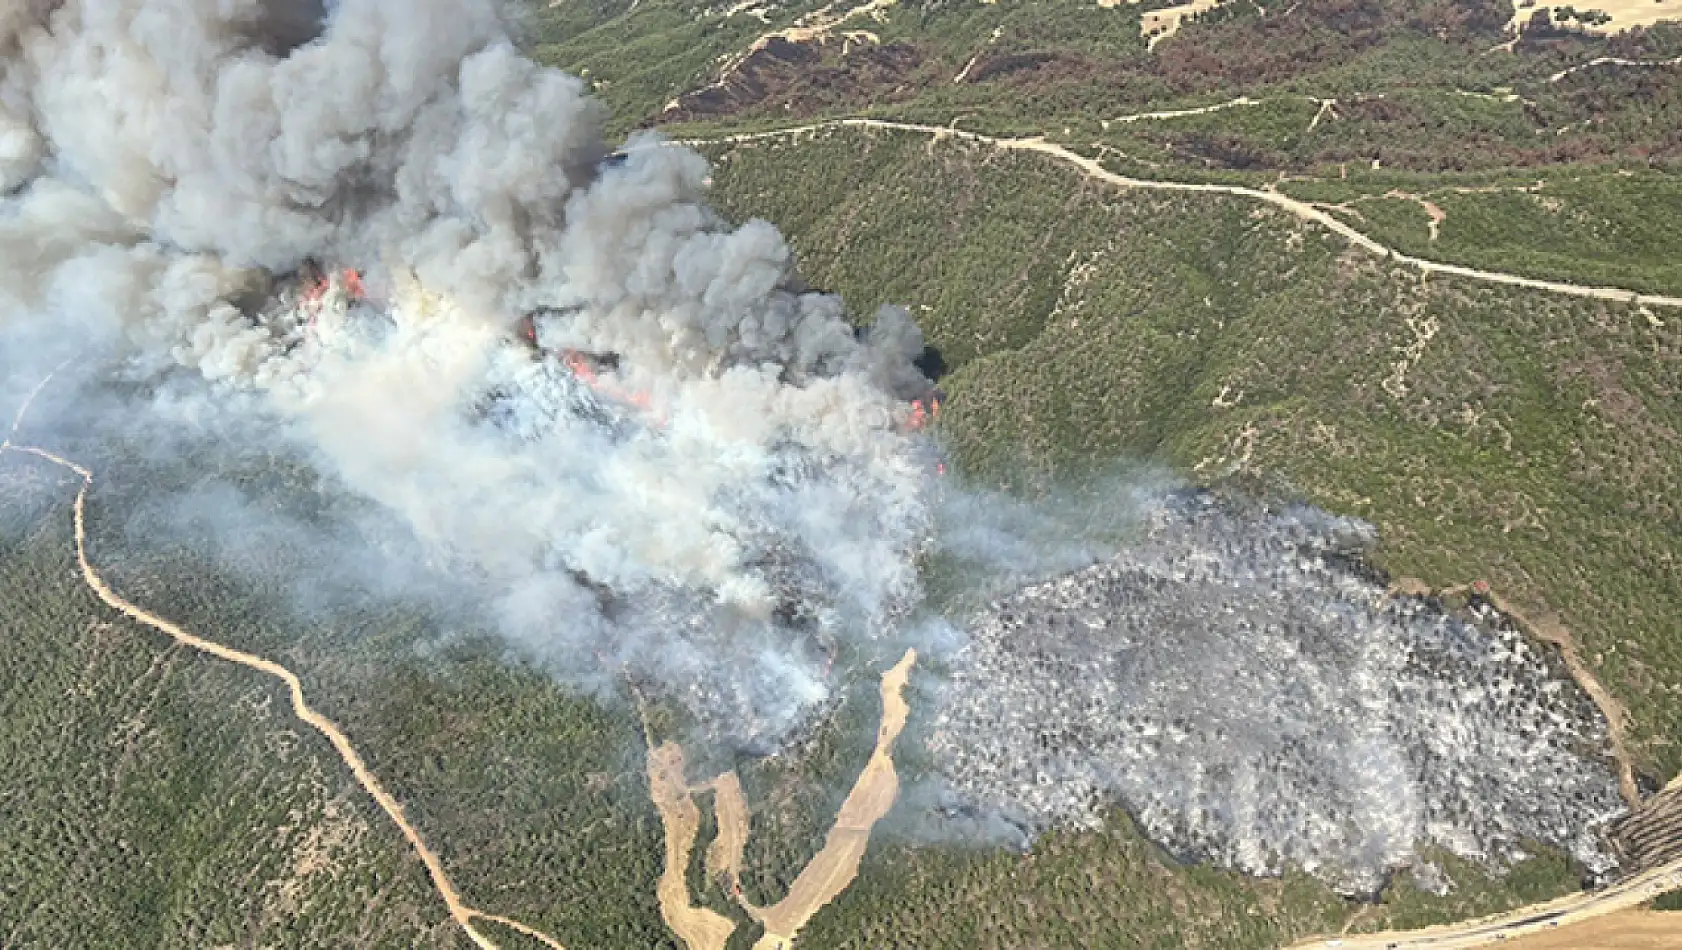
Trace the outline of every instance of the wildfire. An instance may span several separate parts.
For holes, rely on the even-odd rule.
[[[921,398],[912,400],[911,404],[912,408],[905,426],[911,431],[921,431],[938,420],[941,406],[939,395],[930,395],[926,400]]]
[[[300,308],[308,314],[307,325],[314,328],[327,295],[334,285],[332,277],[325,274],[308,284],[300,294]],[[360,271],[347,267],[340,272],[338,284],[343,289],[349,302],[356,303],[366,299],[366,292]]]
[[[563,352],[562,358],[563,362],[576,377],[592,388],[597,388],[599,381],[599,375],[578,350],[568,349]]]
[[[607,379],[593,366],[585,355],[573,348],[562,351],[562,362],[579,381],[600,395],[643,411],[649,410],[652,405],[651,395],[646,391],[629,390]]]
[[[904,424],[906,432],[921,432],[938,422],[941,410],[941,395],[937,389],[925,397],[912,400],[910,412]],[[944,477],[947,473],[947,467],[944,461],[936,460],[935,465],[935,474]]]

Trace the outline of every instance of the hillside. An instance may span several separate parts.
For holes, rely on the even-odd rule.
[[[1137,471],[1237,498],[1306,503],[1377,526],[1368,569],[1457,609],[1479,590],[1604,690],[1626,776],[1648,797],[1682,772],[1682,305],[1682,23],[1509,5],[1499,0],[1257,0],[1220,4],[957,0],[703,4],[682,0],[564,0],[532,6],[524,40],[536,59],[581,75],[612,110],[615,135],[650,129],[691,144],[712,162],[711,199],[730,220],[766,219],[786,235],[804,281],[842,295],[858,323],[885,303],[907,307],[944,364],[935,438],[955,482],[1032,501]],[[691,727],[681,703],[645,697],[629,671],[580,687],[451,603],[461,577],[443,569],[425,597],[368,593],[360,564],[322,562],[303,536],[249,525],[367,525],[374,503],[335,497],[306,452],[231,450],[204,428],[162,445],[49,386],[16,442],[38,439],[94,472],[86,509],[89,558],[122,595],[201,637],[284,664],[401,805],[498,947],[686,947],[662,917],[662,820],[646,755]],[[281,682],[193,650],[102,605],[77,571],[73,476],[14,445],[0,451],[0,609],[13,620],[0,651],[0,841],[0,944],[9,947],[471,947],[418,856],[323,735],[293,717]],[[931,823],[933,658],[911,672],[909,724],[894,756],[905,792],[871,837],[857,879],[798,933],[804,948],[1281,947],[1315,934],[1414,928],[1518,908],[1580,889],[1585,869],[1546,845],[1503,872],[1427,848],[1450,886],[1432,890],[1400,871],[1370,901],[1342,895],[1308,872],[1261,879],[1173,856],[1112,804],[1100,829],[1053,829],[1027,849]],[[698,836],[679,890],[734,926],[727,946],[746,949],[764,934],[749,910],[777,905],[818,850],[877,739],[876,678],[899,652],[842,648],[826,718],[779,755],[689,747]],[[729,875],[705,847],[726,823],[716,777],[737,774],[753,826]]]
[[[1170,39],[1150,48],[1139,31],[1151,4],[1039,3],[702,7],[663,3],[545,8],[536,31],[536,55],[587,76],[624,126],[653,126],[681,139],[791,126],[839,116],[864,116],[1007,135],[1040,136],[1140,178],[1244,183],[1323,203],[1339,216],[1399,249],[1456,263],[1661,292],[1682,288],[1672,230],[1658,223],[1682,210],[1673,177],[1682,154],[1682,84],[1677,83],[1682,30],[1669,23],[1603,37],[1568,19],[1505,42],[1510,11],[1501,4],[1385,4],[1377,0],[1308,0],[1222,6],[1194,17]]]
[[[734,213],[786,221],[809,276],[867,306],[882,298],[912,304],[950,365],[945,431],[965,467],[1031,491],[1045,480],[1122,460],[1149,459],[1199,481],[1236,482],[1290,494],[1371,520],[1381,530],[1380,566],[1443,588],[1485,579],[1531,615],[1556,614],[1630,713],[1632,751],[1649,788],[1676,773],[1682,655],[1677,655],[1675,529],[1678,458],[1673,426],[1679,344],[1676,321],[1627,306],[1586,303],[1417,274],[1355,252],[1331,235],[1249,202],[1130,193],[1094,186],[1036,156],[1004,155],[912,134],[841,130],[717,149],[716,191]],[[914,894],[957,887],[989,907],[1015,907],[994,897],[1003,866],[964,860],[958,884],[922,868],[933,856],[895,854],[876,866]],[[1056,939],[1009,911],[954,940]],[[875,900],[895,906],[892,919],[925,920],[934,911],[884,887]],[[865,879],[839,903],[865,920],[880,914]],[[1415,917],[1403,890],[1390,897],[1405,921]]]
[[[866,313],[883,301],[911,306],[950,369],[942,432],[969,473],[1033,494],[1068,476],[1144,460],[1200,481],[1295,496],[1370,520],[1381,529],[1380,566],[1438,589],[1485,581],[1577,650],[1628,711],[1628,749],[1646,790],[1682,768],[1677,596],[1675,395],[1680,381],[1675,311],[1419,274],[1257,200],[1115,188],[1053,157],[911,130],[825,124],[851,116],[1059,143],[1121,175],[1158,182],[1216,182],[1274,191],[1309,203],[1400,254],[1500,273],[1656,294],[1682,291],[1669,222],[1677,215],[1677,29],[1669,24],[1611,34],[1565,16],[1510,35],[1506,7],[1309,3],[1235,5],[1194,17],[1166,41],[1140,35],[1151,6],[1012,3],[600,10],[539,49],[553,61],[583,68],[625,119],[696,143],[715,161],[714,196],[734,217],[771,219],[790,236],[805,275]],[[1071,843],[1063,876],[1005,885],[1028,864],[893,848],[873,866],[811,935],[859,947],[919,928],[921,941],[1058,944],[1050,919],[1081,920],[1082,895],[1137,886],[1073,882],[1112,846]],[[1174,925],[1070,924],[1069,935],[1164,933],[1162,945],[1247,945],[1188,933]],[[624,34],[686,50],[656,67],[589,51]],[[991,910],[935,937],[925,924],[957,895]],[[1403,909],[1419,897],[1400,887],[1386,898],[1405,925],[1443,917]],[[1179,907],[1216,897],[1205,877]],[[1231,909],[1205,912],[1214,921],[1252,919]]]

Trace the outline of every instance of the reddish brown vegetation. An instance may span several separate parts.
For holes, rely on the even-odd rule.
[[[914,91],[922,84],[910,81],[923,62],[918,50],[905,43],[877,45],[866,42],[850,43],[828,56],[837,43],[793,42],[777,36],[749,56],[720,81],[679,97],[675,108],[666,109],[656,120],[670,122],[734,114],[767,105],[780,108],[785,115],[803,117],[846,104],[885,100]]]

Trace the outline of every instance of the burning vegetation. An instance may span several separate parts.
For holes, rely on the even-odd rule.
[[[685,707],[708,736],[770,748],[825,702],[838,643],[882,636],[920,595],[915,562],[930,529],[932,383],[918,367],[923,336],[904,310],[883,309],[861,334],[839,299],[799,282],[782,236],[763,220],[734,227],[706,207],[707,163],[697,154],[644,135],[609,145],[604,112],[578,79],[526,60],[514,45],[516,15],[499,0],[356,0],[260,3],[65,0],[0,14],[0,204],[0,330],[49,362],[64,358],[51,341],[75,339],[82,361],[107,359],[181,415],[263,417],[251,430],[309,458],[330,490],[360,499],[412,534],[422,562],[474,583],[477,615],[565,681],[612,694],[627,674]]]
[[[941,414],[940,361],[904,309],[857,321],[838,298],[799,282],[783,237],[763,220],[732,227],[706,206],[707,162],[646,135],[610,147],[603,112],[577,79],[523,58],[498,0],[337,0],[302,20],[263,14],[279,4],[65,0],[0,13],[0,335],[28,360],[119,366],[141,396],[133,417],[237,421],[263,448],[303,454],[325,485],[408,545],[397,558],[463,584],[467,611],[563,681],[610,697],[629,679],[665,698],[713,743],[773,752],[837,700],[847,660],[884,641],[915,639],[943,467],[929,431]],[[960,799],[1036,830],[1057,822],[1089,822],[1114,801],[1172,849],[1262,874],[1298,863],[1356,892],[1412,859],[1421,840],[1498,861],[1530,839],[1559,843],[1596,868],[1603,858],[1585,829],[1615,811],[1616,789],[1596,755],[1605,727],[1545,659],[1505,632],[1392,600],[1332,556],[1349,525],[1302,513],[1246,520],[1208,508],[1166,506],[1150,538],[1113,560],[1011,596],[975,618],[954,660],[933,748]]]

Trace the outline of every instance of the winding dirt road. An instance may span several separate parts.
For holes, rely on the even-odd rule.
[[[747,143],[756,140],[784,138],[836,128],[861,128],[929,134],[937,140],[954,139],[990,146],[1001,150],[1035,152],[1075,166],[1087,176],[1119,187],[1229,195],[1267,203],[1330,230],[1365,251],[1415,268],[1426,274],[1440,274],[1579,297],[1642,305],[1682,308],[1682,297],[1642,293],[1622,288],[1590,286],[1477,269],[1408,255],[1380,243],[1318,207],[1274,190],[1232,185],[1144,179],[1121,175],[1103,168],[1100,163],[1040,137],[1002,138],[947,127],[850,117],[762,132],[680,141],[691,146]]]
[[[16,444],[14,440],[32,402],[51,377],[34,388],[16,414],[6,439],[0,443],[0,456],[8,451],[31,455],[75,473],[83,481],[74,500],[74,530],[77,559],[82,579],[102,602],[131,619],[170,636],[175,641],[203,653],[265,673],[282,681],[288,690],[294,715],[327,738],[358,782],[388,816],[423,863],[450,916],[475,945],[486,950],[500,950],[499,945],[474,925],[475,920],[491,921],[513,929],[555,950],[566,950],[558,940],[520,921],[483,911],[465,903],[438,858],[405,815],[402,805],[382,786],[340,727],[307,704],[300,679],[290,670],[273,661],[195,635],[120,596],[106,582],[88,559],[86,537],[86,498],[94,478],[92,470],[40,447]]]
[[[1661,68],[1682,65],[1682,55],[1665,60],[1635,60],[1611,56],[1601,56],[1587,62],[1566,68],[1549,76],[1549,83],[1557,83],[1578,72],[1602,66],[1609,66],[1629,68]]]

